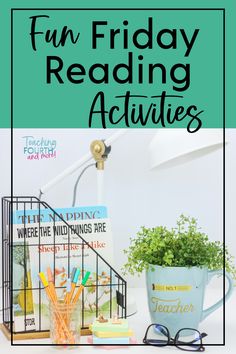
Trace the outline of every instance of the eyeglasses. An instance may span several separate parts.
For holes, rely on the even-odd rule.
[[[198,330],[190,328],[184,328],[179,330],[176,334],[174,338],[171,337],[168,328],[163,325],[157,324],[150,324],[147,329],[145,335],[143,339],[143,343],[146,344],[159,347],[161,346],[174,345],[178,348],[185,351],[204,351],[205,349],[202,343],[202,339],[208,335],[205,333],[200,333]]]

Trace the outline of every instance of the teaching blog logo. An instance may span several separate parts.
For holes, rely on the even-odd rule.
[[[55,139],[51,139],[40,137],[42,138],[36,138],[33,136],[23,136],[22,138],[24,141],[23,151],[25,156],[30,160],[35,160],[52,158],[56,158],[56,149],[57,143]]]

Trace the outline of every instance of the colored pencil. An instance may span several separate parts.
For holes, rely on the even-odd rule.
[[[90,272],[86,272],[86,273],[82,281],[80,286],[77,291],[74,297],[72,302],[74,303],[72,304],[76,304],[80,296],[80,295],[82,292],[90,275]]]

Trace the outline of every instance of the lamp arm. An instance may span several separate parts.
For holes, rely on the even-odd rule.
[[[101,170],[97,169],[97,205],[103,205],[104,199],[104,170]]]
[[[65,178],[73,173],[78,169],[88,162],[93,159],[92,153],[88,152],[87,154],[67,168],[61,173],[54,178],[46,184],[40,188],[40,196],[45,193]],[[128,129],[119,129],[118,131],[109,137],[103,142],[108,146],[112,144],[116,141],[128,131]]]

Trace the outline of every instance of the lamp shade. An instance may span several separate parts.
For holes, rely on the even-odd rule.
[[[201,157],[223,147],[223,129],[201,129],[194,133],[190,133],[185,129],[158,129],[157,133],[154,136],[149,146],[150,165],[151,169],[158,167],[166,168],[181,164],[193,159]]]

